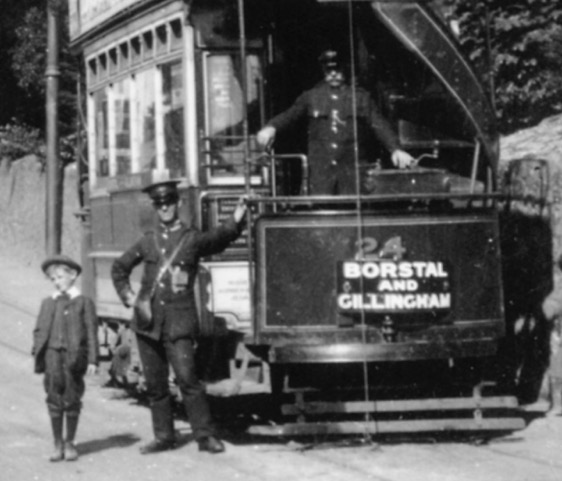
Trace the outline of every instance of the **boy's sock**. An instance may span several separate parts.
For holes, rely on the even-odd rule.
[[[64,448],[65,459],[68,461],[73,461],[78,459],[78,453],[74,444],[75,434],[76,434],[79,417],[78,415],[68,415],[67,413],[66,418],[66,440]]]
[[[56,462],[60,461],[64,459],[63,442],[62,431],[63,433],[63,419],[62,415],[58,416],[51,416],[51,425],[54,439],[54,443],[55,447],[53,454],[49,458],[51,462]]]
[[[554,416],[558,415],[562,415],[562,379],[551,377],[549,380],[549,388],[550,402],[549,415]]]

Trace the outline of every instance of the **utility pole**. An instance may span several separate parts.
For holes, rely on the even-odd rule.
[[[46,78],[46,139],[47,143],[46,152],[47,173],[46,180],[46,252],[48,256],[61,253],[62,214],[62,167],[60,162],[59,153],[58,106],[60,72],[59,67],[59,13],[57,7],[51,0],[47,0],[48,34]]]

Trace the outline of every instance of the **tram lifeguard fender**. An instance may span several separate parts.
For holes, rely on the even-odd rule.
[[[444,170],[438,169],[431,169],[419,168],[421,169],[399,170],[372,170],[367,172],[364,184],[365,194],[408,194],[431,193],[446,193],[450,191],[450,178]]]

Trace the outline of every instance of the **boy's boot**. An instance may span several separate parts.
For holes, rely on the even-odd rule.
[[[63,430],[63,418],[61,414],[57,416],[50,416],[51,424],[54,440],[54,451],[49,460],[52,462],[56,462],[60,461],[64,459],[63,442],[63,438],[62,434]]]
[[[76,413],[72,415],[66,414],[66,439],[64,447],[64,456],[67,461],[74,461],[78,459],[78,453],[75,446],[74,441],[77,429],[79,417]]]
[[[562,416],[562,380],[555,378],[550,378],[550,392],[551,402],[550,409],[548,414],[551,416]]]

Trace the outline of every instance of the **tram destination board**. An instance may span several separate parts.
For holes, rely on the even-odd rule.
[[[452,301],[451,284],[451,270],[447,262],[437,261],[414,261],[410,262],[402,261],[398,262],[387,260],[349,260],[337,262],[337,301],[338,311],[343,314],[364,313],[444,312],[451,310]]]

